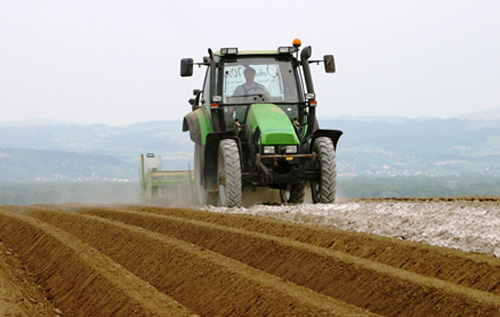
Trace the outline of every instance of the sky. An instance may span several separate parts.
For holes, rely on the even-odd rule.
[[[318,103],[317,113],[319,117],[362,116],[450,117],[500,106],[500,1],[420,0],[393,1],[347,0],[226,1],[120,0],[0,0],[0,123],[41,118],[56,121],[92,124],[126,125],[148,121],[180,120],[191,110],[188,101],[194,88],[201,88],[205,68],[195,68],[194,77],[180,78],[180,58],[190,57],[200,62],[210,48],[237,47],[241,50],[270,49],[290,45],[295,37],[313,48],[312,59],[321,59],[324,54],[334,54],[337,68],[336,74],[325,74],[322,65],[312,67]]]

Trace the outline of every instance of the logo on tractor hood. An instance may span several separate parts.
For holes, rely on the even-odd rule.
[[[266,129],[262,131],[267,133],[271,132],[286,133],[291,133],[294,131],[290,129]]]

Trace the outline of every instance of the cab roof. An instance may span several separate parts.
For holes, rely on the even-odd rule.
[[[213,53],[217,56],[245,56],[254,55],[252,56],[259,55],[267,56],[280,55],[292,55],[292,53],[281,53],[277,51],[279,50],[254,50],[240,51],[239,50],[237,54],[222,54],[220,50]]]

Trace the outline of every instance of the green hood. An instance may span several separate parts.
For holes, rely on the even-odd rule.
[[[286,113],[279,107],[273,104],[254,104],[249,107],[246,121],[250,126],[254,134],[258,127],[260,131],[260,137],[259,144],[266,145],[298,145],[299,141],[296,135],[294,127]]]

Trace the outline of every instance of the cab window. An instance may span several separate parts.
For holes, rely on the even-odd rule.
[[[297,83],[293,69],[290,61],[273,58],[241,58],[225,62],[224,68],[223,85],[223,99],[225,104],[248,104],[260,102],[285,103],[295,103],[299,102],[297,90]]]

